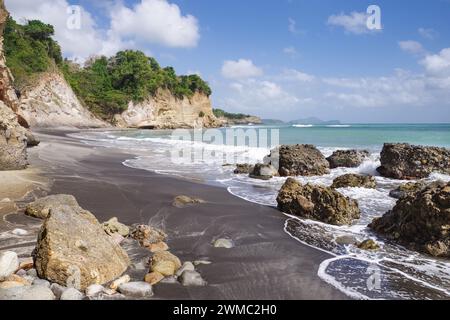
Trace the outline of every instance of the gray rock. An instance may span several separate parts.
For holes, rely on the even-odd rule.
[[[236,167],[235,171],[234,169],[234,174],[249,174],[253,171],[254,167],[254,165],[248,164],[237,164]]]
[[[213,246],[216,248],[224,248],[228,249],[233,248],[234,245],[232,241],[228,239],[221,238],[214,241]]]
[[[19,261],[18,257],[16,253],[11,251],[5,251],[7,252],[0,253],[0,280],[5,278],[13,274],[19,267]]]
[[[55,296],[52,291],[48,288],[44,286],[24,286],[20,287],[16,287],[8,289],[0,290],[0,300],[54,300]]]
[[[54,295],[55,295],[56,299],[60,299],[61,296],[66,289],[67,291],[67,287],[62,286],[56,283],[52,283],[54,284],[51,284],[50,288]]]
[[[199,273],[195,271],[185,270],[181,275],[179,279],[179,280],[183,286],[204,286],[207,284],[205,280],[201,277],[200,273]]]
[[[344,167],[353,168],[360,166],[366,158],[368,158],[370,154],[367,150],[336,150],[331,156],[326,159],[330,164],[330,168],[332,169],[340,167]]]
[[[176,272],[176,276],[179,277],[185,271],[195,271],[195,267],[193,263],[191,262],[185,262],[180,269]]]
[[[51,285],[49,281],[42,279],[37,278],[33,280],[32,285],[44,286],[50,288]]]
[[[83,300],[84,296],[81,292],[74,288],[69,288],[63,292],[60,298],[60,300],[72,300],[74,301],[79,300]]]
[[[279,172],[281,176],[317,176],[329,173],[329,164],[321,152],[313,145],[293,145],[295,146],[282,145],[279,149]]]
[[[21,269],[17,271],[16,274],[17,275],[23,277],[27,275],[27,271],[23,269]]]
[[[31,269],[26,272],[28,276],[36,278],[37,276],[37,270],[33,268],[34,269]]]
[[[128,282],[130,283],[126,283],[119,286],[118,291],[123,294],[134,298],[140,298],[149,297],[153,295],[153,291],[151,285],[145,282]]]
[[[45,219],[48,215],[51,209],[55,208],[62,205],[66,205],[71,207],[75,207],[79,208],[77,200],[71,195],[58,194],[60,195],[51,195],[37,200],[27,205],[25,212],[26,215],[41,219]]]
[[[87,297],[94,297],[98,296],[103,293],[103,292],[105,288],[102,286],[97,284],[93,284],[87,288],[85,292]]]

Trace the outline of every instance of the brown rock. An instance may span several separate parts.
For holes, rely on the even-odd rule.
[[[308,176],[323,175],[329,173],[329,164],[328,162],[320,151],[312,145],[298,145],[290,146],[284,145],[279,148],[279,174],[282,176]]]
[[[80,214],[76,208],[65,206],[52,208],[39,233],[37,246],[34,253],[35,265],[39,277],[64,286],[73,286],[81,291],[93,284],[103,284],[115,279],[125,271],[129,264],[129,259],[126,253],[119,245],[115,244],[103,230],[102,226],[93,218],[92,214]]]
[[[158,272],[151,272],[146,275],[144,281],[152,285],[154,285],[158,283],[164,279],[164,275]]]
[[[234,169],[234,174],[249,174],[253,171],[254,167],[254,165],[246,164],[237,164],[236,167],[235,171]]]
[[[80,208],[80,213],[82,210],[78,204],[77,200],[71,195],[57,194],[59,195],[51,195],[37,200],[27,205],[25,212],[26,215],[41,219],[45,219],[48,215],[51,209],[59,206],[64,205],[73,207]]]
[[[355,174],[345,174],[345,175],[338,177],[334,180],[332,186],[330,187],[335,189],[342,188],[353,187],[368,188],[376,188],[376,181],[374,177],[370,176],[366,176]]]
[[[175,197],[175,198],[173,202],[173,206],[177,207],[178,208],[183,208],[187,206],[191,206],[196,204],[200,204],[205,202],[204,200],[197,198],[192,198],[188,196],[182,195]]]
[[[156,242],[158,243],[151,244],[148,246],[146,246],[147,249],[153,253],[155,253],[161,251],[166,251],[170,248],[169,247],[166,243],[161,241],[162,242]]]
[[[167,251],[161,251],[155,253],[151,259],[150,266],[150,270],[154,272],[158,272],[166,276],[170,276],[176,273],[177,270],[181,268],[181,262],[178,257]]]
[[[353,220],[360,218],[360,210],[356,201],[344,196],[333,189],[327,187],[317,186],[309,184],[305,185],[301,184],[293,178],[288,178],[278,194],[277,200],[279,209],[286,213],[335,225],[339,225],[352,224]]]
[[[330,157],[326,158],[330,165],[331,170],[332,169],[340,167],[355,168],[360,166],[363,162],[370,154],[367,150],[336,150]]]
[[[359,244],[358,243],[358,248],[364,250],[373,250],[373,251],[381,249],[380,248],[380,247],[374,240],[370,239],[364,241]]]
[[[148,225],[138,225],[133,228],[131,233],[131,237],[139,242],[141,246],[145,247],[149,247],[153,244],[165,241],[167,237],[166,233],[159,229]]]
[[[414,193],[408,194],[399,200],[394,208],[381,217],[373,220],[369,227],[384,236],[408,247],[414,250],[420,251],[434,256],[448,258],[450,257],[450,194],[448,191],[450,187],[450,183],[437,182],[431,184],[420,190]]]
[[[397,179],[403,179],[407,180],[427,178],[432,172],[439,172],[447,174],[450,174],[450,150],[445,148],[431,147],[415,146],[407,144],[385,144],[381,153],[381,166],[377,169],[380,174],[386,177]]]

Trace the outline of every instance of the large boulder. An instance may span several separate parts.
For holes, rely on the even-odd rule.
[[[415,193],[409,194],[399,200],[394,208],[380,218],[377,218],[368,226],[378,233],[398,242],[412,249],[426,253],[433,256],[450,258],[450,183],[435,182],[420,190]]]
[[[360,212],[357,201],[348,198],[331,188],[308,184],[304,185],[292,178],[288,178],[278,194],[277,200],[279,209],[284,212],[304,218],[316,220],[335,225],[350,225],[355,220],[360,218]]]
[[[345,167],[352,168],[359,167],[363,162],[370,154],[367,150],[336,150],[330,157],[326,158],[330,165],[331,170],[332,169],[340,167]]]
[[[40,277],[67,287],[74,287],[82,291],[93,284],[104,284],[117,278],[128,268],[129,259],[125,251],[110,238],[104,231],[100,223],[88,211],[80,212],[75,208],[66,205],[52,208],[39,232],[37,246],[34,253],[35,266]]]
[[[381,166],[376,170],[382,175],[389,178],[410,180],[426,178],[433,172],[438,172],[448,174],[450,174],[450,150],[443,148],[433,147],[415,146],[407,144],[385,144],[381,153]]]
[[[376,188],[376,181],[374,177],[355,174],[345,174],[334,179],[331,188],[337,189],[338,188],[356,187],[365,188]]]
[[[310,176],[323,175],[329,173],[329,163],[318,149],[312,145],[294,145],[292,146],[284,145],[279,148],[279,172],[281,176]]]
[[[269,180],[275,176],[278,176],[278,172],[276,168],[271,165],[267,164],[259,164],[261,163],[254,165],[253,171],[248,175],[252,178],[255,179],[265,180]]]
[[[62,194],[56,195],[51,195],[37,200],[27,205],[25,212],[26,215],[41,219],[45,219],[48,215],[51,209],[63,205],[74,207],[79,207],[78,203],[74,196]]]

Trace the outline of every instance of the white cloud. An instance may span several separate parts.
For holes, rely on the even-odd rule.
[[[281,80],[287,81],[302,82],[310,82],[314,81],[315,77],[306,73],[299,71],[295,69],[284,69],[282,73],[278,78]]]
[[[272,108],[280,110],[290,108],[298,104],[301,100],[294,95],[287,92],[278,84],[272,81],[251,79],[250,79],[232,83],[230,85],[233,94],[229,96],[225,99],[225,104],[234,109],[256,110],[263,108]]]
[[[438,54],[431,55],[433,54],[428,55],[420,62],[425,68],[428,73],[435,76],[446,76],[450,77],[450,48],[445,48]]]
[[[367,24],[368,14],[363,12],[353,12],[348,15],[343,13],[336,15],[331,15],[328,19],[327,24],[333,26],[342,27],[348,33],[359,34],[363,34],[372,32],[374,31],[367,28]]]
[[[420,28],[419,27],[418,32],[423,38],[429,39],[427,40],[432,40],[438,37],[438,32],[433,29],[429,28]]]
[[[131,8],[121,5],[117,6],[111,13],[111,28],[112,32],[122,37],[132,39],[137,42],[142,43],[160,44],[169,47],[196,47],[200,38],[198,22],[194,16],[188,15],[183,16],[180,9],[177,4],[172,4],[165,0],[140,0],[142,1]]]
[[[70,5],[66,0],[6,0],[6,6],[15,20],[23,22],[27,20],[38,19],[46,23],[52,24],[55,28],[55,39],[58,41],[66,55],[72,58],[88,57],[89,55],[101,52],[104,47],[105,36],[98,31],[95,22],[90,13],[81,8],[81,20],[80,29],[69,29],[67,25],[69,15],[67,11]],[[119,44],[115,40],[108,44],[112,47]]]
[[[67,24],[70,17],[68,10],[71,4],[66,0],[6,0],[6,5],[12,16],[19,21],[38,19],[55,27],[55,38],[60,44],[65,56],[82,60],[92,55],[113,55],[118,51],[126,48],[133,49],[138,47],[144,50],[148,49],[148,44],[157,44],[169,47],[191,47],[196,46],[200,38],[198,22],[196,18],[190,15],[183,16],[178,6],[170,3],[166,0],[142,0],[132,8],[126,7],[123,2],[118,2],[114,5],[108,1],[101,5],[103,10],[109,10],[110,25],[100,28],[96,23],[92,15],[81,6],[81,20],[80,29],[68,28]]]
[[[225,78],[232,79],[241,79],[258,77],[263,75],[263,70],[255,65],[251,60],[244,59],[240,59],[236,61],[228,60],[223,63],[222,70],[222,74]]]
[[[404,51],[413,54],[421,54],[425,53],[425,49],[423,48],[422,44],[416,41],[409,40],[407,41],[401,41],[398,43],[400,48]]]

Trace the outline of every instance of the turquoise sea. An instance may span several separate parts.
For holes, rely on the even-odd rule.
[[[193,131],[183,131],[187,135],[182,139],[172,131],[127,130],[123,131],[88,131],[74,135],[87,143],[96,146],[122,148],[134,156],[124,162],[125,166],[198,181],[226,188],[232,194],[245,200],[267,206],[277,206],[276,197],[286,178],[276,177],[268,181],[254,180],[245,175],[235,175],[233,163],[260,163],[270,151],[270,147],[261,143],[264,139],[258,138],[259,144],[242,145],[209,139],[213,136],[227,137],[227,133],[246,133],[250,136],[256,136],[267,131],[269,135],[268,139],[279,137],[278,144],[314,144],[326,156],[339,149],[357,148],[370,150],[371,156],[358,168],[334,168],[328,175],[312,177],[296,177],[300,182],[329,186],[336,177],[348,173],[368,174],[376,177],[377,189],[353,188],[337,189],[343,194],[358,201],[362,218],[350,226],[337,227],[286,215],[284,230],[295,241],[329,253],[331,258],[323,261],[318,271],[318,276],[353,298],[364,299],[450,299],[450,263],[411,251],[380,238],[366,227],[370,222],[393,208],[397,200],[389,197],[389,191],[406,182],[381,177],[375,169],[380,165],[379,157],[383,144],[387,142],[396,142],[445,147],[450,148],[450,124],[346,124],[330,126],[311,125],[251,126],[239,126],[208,131],[202,136],[205,141],[190,141],[195,135]],[[381,250],[374,252],[360,250],[355,246],[342,244],[339,240],[342,236],[351,237],[360,242],[371,237],[381,245]],[[439,180],[450,181],[450,176],[434,172],[424,181],[429,182]],[[180,160],[177,156],[187,151],[189,156]]]

